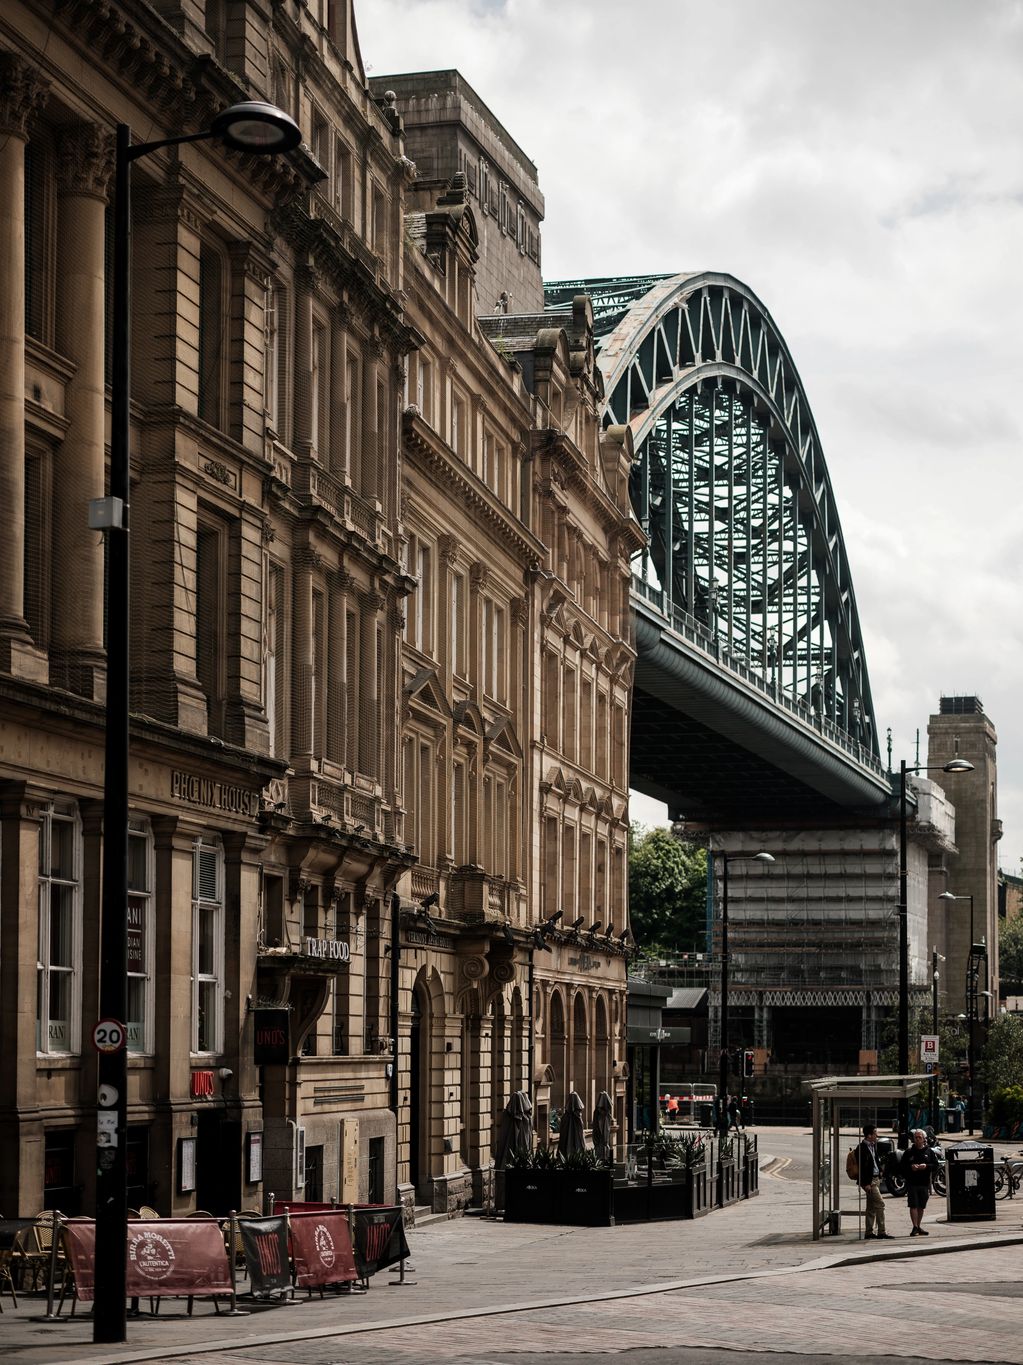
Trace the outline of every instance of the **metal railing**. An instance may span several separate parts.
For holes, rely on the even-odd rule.
[[[703,622],[672,604],[669,612],[665,605],[666,593],[634,574],[632,578],[632,593],[654,606],[671,630],[706,655],[708,660],[736,675],[777,706],[848,754],[857,762],[880,777],[886,772],[877,756],[856,738],[798,698],[791,697],[779,684],[770,682],[748,664],[731,653]]]

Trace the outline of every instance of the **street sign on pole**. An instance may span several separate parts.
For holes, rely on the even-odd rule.
[[[100,1020],[95,1024],[92,1035],[93,1045],[99,1053],[115,1053],[120,1051],[125,1047],[127,1034],[125,1026],[117,1020],[107,1018]]]
[[[920,1044],[920,1060],[925,1063],[930,1062],[935,1063],[939,1061],[939,1037],[935,1035],[921,1035]]]

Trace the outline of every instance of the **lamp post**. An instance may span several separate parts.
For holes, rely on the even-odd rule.
[[[776,860],[770,853],[762,851],[752,855],[731,855],[721,852],[722,873],[721,954],[721,994],[720,1009],[721,1013],[718,1106],[723,1104],[728,1085],[728,1050],[729,1044],[728,1011],[728,867],[732,862],[745,861],[757,861],[763,863],[772,863]]]
[[[969,1099],[968,1116],[969,1132],[972,1136],[974,1129],[974,1079],[976,1015],[976,969],[974,965],[974,896],[970,893],[959,895],[947,891],[940,894],[938,898],[950,902],[968,900],[970,911],[969,934],[969,946],[965,979],[965,989],[968,1031],[968,1060],[969,1080],[968,1095]]]
[[[907,835],[907,774],[930,771],[942,771],[948,773],[964,773],[973,770],[974,765],[965,759],[955,758],[944,764],[930,767],[926,765],[907,766],[904,759],[900,763],[899,820],[899,990],[898,1013],[898,1064],[900,1076],[909,1075],[909,969]],[[899,1146],[905,1147],[907,1142],[908,1116],[908,1098],[901,1096],[898,1105]]]
[[[100,1020],[121,1024],[121,1045],[114,1051],[99,1050],[95,1254],[97,1267],[92,1338],[99,1344],[126,1340],[126,1185],[127,1071],[124,1022],[126,1010],[128,870],[128,808],[130,559],[129,555],[131,280],[130,174],[132,162],[160,148],[215,138],[231,149],[261,156],[289,151],[301,143],[300,129],[288,115],[269,103],[245,102],[221,111],[208,131],[133,145],[129,126],[120,123],[116,130],[115,187],[114,209],[110,471],[108,496],[90,502],[89,525],[107,534],[107,659],[104,800],[104,834],[99,999]],[[105,1039],[117,1036],[107,1028]]]
[[[940,972],[937,964],[947,959],[934,948],[932,952],[932,1033],[935,1037],[939,1037],[939,1027],[938,1004]],[[930,1084],[929,1103],[929,1121],[937,1133],[937,1074],[932,1072]]]

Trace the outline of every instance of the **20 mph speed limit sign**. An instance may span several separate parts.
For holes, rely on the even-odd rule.
[[[111,1019],[102,1019],[95,1024],[92,1034],[93,1045],[99,1053],[115,1053],[123,1049],[126,1044],[126,1030],[124,1025],[118,1021]]]

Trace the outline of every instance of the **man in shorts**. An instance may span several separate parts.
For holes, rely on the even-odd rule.
[[[918,1128],[911,1131],[911,1142],[902,1157],[901,1168],[907,1187],[907,1199],[912,1225],[911,1236],[926,1236],[930,1234],[921,1226],[924,1211],[927,1204],[932,1180],[937,1171],[937,1160],[933,1151],[928,1147],[925,1132]]]

